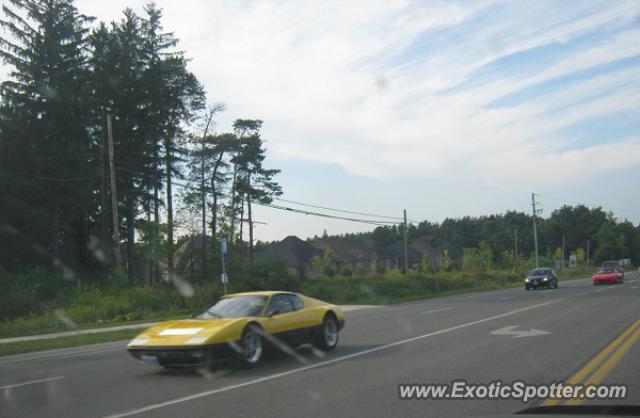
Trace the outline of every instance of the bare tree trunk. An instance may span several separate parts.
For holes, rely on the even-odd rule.
[[[234,169],[232,182],[231,199],[231,231],[230,242],[232,243],[234,242],[235,230],[236,205],[236,187],[238,168],[236,163]]]
[[[154,239],[153,257],[154,263],[154,274],[153,279],[156,283],[160,281],[160,263],[159,265],[160,257],[159,252],[160,232],[159,199],[159,191],[157,185],[154,188],[154,227],[155,225],[154,234],[155,234]]]
[[[241,207],[240,212],[240,228],[239,235],[240,243],[244,242],[243,241],[243,235],[244,215],[244,195],[241,195],[240,198]]]
[[[250,261],[254,262],[254,257],[253,236],[253,226],[252,213],[251,200],[249,196],[247,194],[248,221],[249,225],[249,255]]]
[[[211,109],[208,114],[205,129],[201,141],[201,163],[200,172],[201,178],[200,180],[201,192],[202,228],[202,247],[201,251],[202,257],[202,269],[201,273],[203,279],[206,278],[207,272],[207,260],[206,237],[207,228],[206,225],[206,216],[207,212],[206,205],[206,201],[207,193],[205,189],[206,184],[205,180],[206,160],[205,156],[206,144],[206,140],[211,122],[216,111],[217,110]]]
[[[216,240],[217,230],[217,215],[218,197],[216,191],[216,187],[214,178],[213,176],[211,180],[211,184],[213,199],[211,210],[211,234],[214,241]]]
[[[215,257],[217,250],[217,245],[216,247],[217,239],[217,220],[218,202],[218,198],[216,188],[216,183],[217,175],[223,156],[224,152],[220,152],[220,154],[214,165],[214,167],[211,179],[211,191],[213,198],[213,204],[211,210],[212,220],[211,224],[212,240],[212,249],[213,257]]]
[[[202,224],[201,226],[202,230],[202,246],[201,250],[202,260],[202,271],[201,269],[202,278],[205,279],[207,274],[207,260],[206,237],[207,228],[206,225],[206,215],[207,211],[206,206],[206,193],[205,188],[204,165],[204,153],[202,158],[201,177],[201,196]]]
[[[51,262],[52,271],[59,271],[61,263],[60,258],[59,233],[60,227],[59,202],[57,195],[54,192],[52,196],[51,215],[51,252],[50,254],[51,258],[50,262]]]

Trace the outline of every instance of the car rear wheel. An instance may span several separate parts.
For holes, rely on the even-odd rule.
[[[246,367],[256,367],[261,361],[264,350],[264,341],[262,337],[262,330],[258,327],[254,325],[249,325],[245,330],[242,337],[240,346],[239,361],[240,365]]]
[[[315,343],[316,346],[325,351],[332,350],[337,345],[339,337],[338,325],[336,317],[332,314],[327,314],[324,319],[319,333],[317,335]]]

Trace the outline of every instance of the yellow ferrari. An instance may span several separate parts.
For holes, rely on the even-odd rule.
[[[289,347],[310,343],[325,351],[331,350],[337,345],[339,333],[345,322],[344,315],[338,306],[291,292],[263,291],[231,294],[221,298],[207,310],[191,319],[162,322],[147,329],[131,341],[127,347],[130,354],[146,363],[156,363],[168,368],[205,366],[215,361],[232,359],[247,367],[253,367],[260,364],[266,346]]]

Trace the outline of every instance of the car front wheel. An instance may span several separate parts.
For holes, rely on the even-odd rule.
[[[339,337],[338,324],[336,319],[333,314],[329,314],[325,316],[320,331],[316,338],[315,345],[321,349],[325,351],[329,351],[336,347]]]
[[[239,361],[240,365],[246,367],[254,367],[260,364],[264,350],[264,341],[262,337],[262,330],[254,325],[249,325],[245,330],[242,337],[240,346]]]

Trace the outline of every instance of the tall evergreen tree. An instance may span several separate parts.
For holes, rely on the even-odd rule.
[[[21,240],[8,240],[21,249],[9,251],[12,255],[20,254],[17,263],[25,261],[23,257],[33,263],[47,259],[54,268],[68,273],[72,270],[63,266],[67,263],[89,262],[86,257],[89,209],[86,204],[92,186],[100,175],[91,156],[91,144],[89,138],[89,117],[87,109],[88,83],[86,39],[91,18],[80,14],[71,0],[10,0],[1,7],[5,18],[0,20],[0,25],[10,36],[0,38],[0,56],[11,68],[10,79],[2,83],[0,94],[2,98],[0,161],[4,174],[0,187],[3,191],[0,205],[9,225]]]

